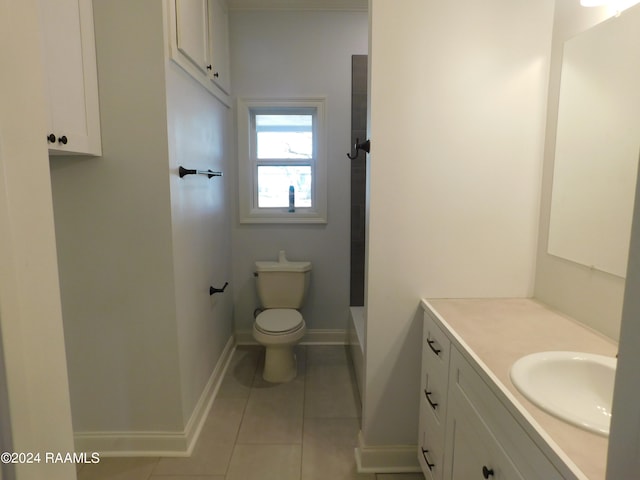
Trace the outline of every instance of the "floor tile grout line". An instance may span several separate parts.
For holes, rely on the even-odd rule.
[[[236,450],[236,446],[239,445],[238,439],[246,411],[248,403],[248,398],[247,398],[243,407],[242,412],[241,418],[233,441],[233,445],[230,456],[225,469],[224,477],[226,478],[229,472],[230,464],[231,466],[231,461]]]
[[[251,382],[251,386],[243,407],[241,416],[235,436],[232,447],[230,456],[225,469],[224,478],[226,479],[229,473],[229,470],[231,465],[231,461],[238,445],[239,445],[238,440],[249,402],[249,400],[255,384],[260,360],[259,361],[260,356],[258,355],[254,365],[252,378]]]
[[[304,442],[305,422],[305,410],[307,390],[307,370],[309,358],[309,354],[308,347],[304,345],[304,380],[303,378],[304,385],[302,397],[302,422],[300,435],[301,435],[300,459],[299,472],[299,479],[302,480],[303,470],[303,462],[305,450]]]

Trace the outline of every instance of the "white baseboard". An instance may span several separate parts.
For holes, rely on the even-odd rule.
[[[126,457],[141,456],[187,456],[191,454],[229,364],[235,349],[234,337],[232,335],[227,342],[219,359],[204,389],[184,430],[180,432],[131,432],[127,431],[111,432],[82,432],[74,434],[75,448],[76,452],[99,452],[101,456],[107,457],[112,456]]]
[[[188,443],[186,455],[190,455],[194,448],[220,386],[232,358],[235,347],[235,342],[232,334],[228,340],[212,373],[189,419],[185,428],[185,433]]]
[[[302,345],[348,345],[348,331],[345,329],[307,329],[305,335],[300,343]],[[236,345],[258,345],[258,343],[253,337],[252,330],[236,330],[235,335]]]
[[[82,432],[74,434],[75,452],[98,452],[101,457],[148,457],[169,456],[173,457],[188,456],[188,442],[186,436],[183,432],[160,432],[99,431],[95,432]]]
[[[417,449],[416,445],[389,445],[367,446],[365,445],[362,433],[361,431],[358,436],[358,447],[355,448],[355,455],[358,473],[403,473],[422,472],[417,457]]]

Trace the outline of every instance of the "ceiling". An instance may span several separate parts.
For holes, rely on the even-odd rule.
[[[229,10],[322,10],[345,11],[367,11],[368,7],[368,0],[228,0]]]

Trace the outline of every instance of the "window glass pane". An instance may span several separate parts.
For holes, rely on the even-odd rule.
[[[310,166],[258,166],[258,208],[281,207],[289,207],[289,194],[290,186],[294,186],[294,203],[295,207],[312,207],[312,174]]]
[[[313,115],[273,114],[255,114],[257,145],[257,159],[275,159],[279,158],[304,159],[313,158]]]

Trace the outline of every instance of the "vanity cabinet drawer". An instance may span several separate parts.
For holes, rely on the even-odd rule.
[[[436,324],[427,311],[424,315],[423,334],[421,395],[426,401],[427,406],[435,415],[439,422],[444,422],[447,405],[447,398],[449,363],[451,344],[448,338]]]
[[[489,464],[495,462],[495,475],[490,479],[495,480],[502,478],[524,478],[528,480],[559,480],[563,478],[547,457],[543,453],[484,381],[459,352],[454,347],[451,354],[451,375],[449,381],[449,410],[447,420],[447,443],[456,458],[470,453],[466,449],[471,448],[477,450],[478,461],[484,462],[489,470],[493,467]],[[452,479],[480,478],[476,464],[473,477],[452,475]],[[468,422],[469,437],[476,438],[473,445],[468,445],[466,435]],[[518,477],[515,473],[504,476],[506,471],[510,471],[517,464]],[[486,460],[478,456],[484,447],[487,447]],[[465,431],[464,438],[458,438],[458,433]],[[450,459],[445,461],[448,469],[451,465]],[[456,442],[460,443],[461,452],[457,450],[458,446]]]
[[[426,371],[423,375],[423,386],[421,392],[421,398],[424,402],[425,408],[439,425],[444,423],[446,417],[447,403],[447,376],[438,372],[433,372]]]
[[[425,310],[423,322],[423,358],[431,372],[437,370],[445,376],[447,375],[449,368],[449,362],[451,346],[450,340],[437,324],[429,312]]]
[[[426,310],[423,321],[423,338],[419,421],[418,458],[424,474],[428,480],[443,480],[443,471],[445,423],[447,407],[449,361],[450,357],[451,345],[450,341]]]

